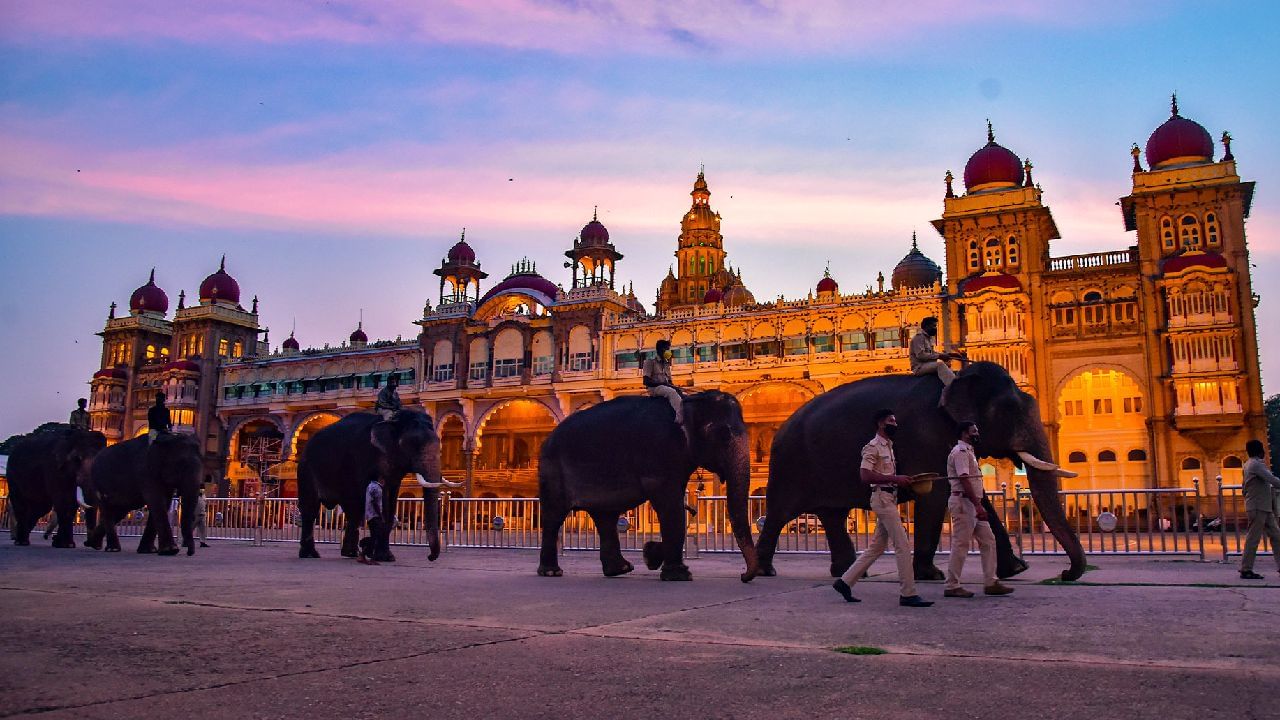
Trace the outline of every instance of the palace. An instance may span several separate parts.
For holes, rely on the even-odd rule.
[[[248,312],[239,305],[239,288],[223,267],[201,283],[199,305],[185,308],[182,296],[172,321],[165,319],[168,298],[152,279],[133,294],[129,317],[108,317],[100,369],[92,378],[92,422],[113,441],[146,432],[145,410],[156,389],[165,391],[179,429],[195,432],[205,442],[208,477],[231,479],[233,494],[247,491],[259,473],[243,461],[249,438],[273,438],[282,444],[270,491],[290,495],[296,490],[296,461],[309,436],[347,413],[367,409],[389,375],[399,375],[402,399],[431,413],[442,437],[445,475],[467,482],[468,494],[493,497],[534,496],[540,443],[567,414],[620,395],[642,393],[639,363],[659,338],[672,341],[677,385],[730,392],[740,399],[751,434],[754,490],[763,490],[772,435],[796,408],[818,394],[856,378],[907,370],[906,346],[925,316],[941,318],[940,341],[949,348],[1002,364],[1039,404],[1059,461],[1079,473],[1068,488],[1131,488],[1188,485],[1192,477],[1239,479],[1244,442],[1265,432],[1254,308],[1245,231],[1254,184],[1240,179],[1226,132],[1220,159],[1208,131],[1179,113],[1175,98],[1171,116],[1150,135],[1144,151],[1133,146],[1132,192],[1118,202],[1125,230],[1134,232],[1132,246],[1088,255],[1053,257],[1050,244],[1061,236],[1028,162],[996,142],[993,130],[964,167],[962,193],[947,172],[941,217],[931,223],[945,241],[945,271],[916,247],[868,292],[844,293],[828,271],[805,298],[759,302],[729,263],[709,184],[699,171],[676,245],[674,264],[658,288],[654,315],[628,290],[615,285],[615,265],[624,258],[604,225],[592,217],[567,251],[569,289],[541,275],[527,259],[482,293],[486,274],[464,234],[438,266],[439,295],[424,308],[416,339],[370,343],[359,326],[341,346],[303,350],[292,334],[272,353],[257,323],[257,298]],[[993,469],[1004,480],[1015,471],[1003,462]]]

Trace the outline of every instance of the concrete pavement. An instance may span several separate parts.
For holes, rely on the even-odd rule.
[[[940,582],[920,585],[933,609],[898,608],[892,563],[883,559],[856,592],[865,602],[846,605],[830,588],[823,556],[782,556],[776,561],[780,576],[739,583],[740,557],[706,554],[690,562],[694,583],[663,583],[634,556],[635,574],[606,580],[593,553],[571,553],[563,557],[564,578],[538,578],[536,552],[449,549],[436,564],[427,562],[425,548],[396,548],[400,562],[370,568],[339,557],[335,546],[321,546],[321,561],[298,561],[293,543],[258,548],[223,541],[189,559],[52,549],[39,542],[20,548],[0,541],[0,717],[36,715],[53,718],[186,717],[519,717],[523,718],[672,717],[1005,717],[1280,718],[1280,579],[1269,557],[1258,559],[1265,583],[1241,582],[1234,566],[1172,559],[1094,557],[1081,585],[1043,585],[1066,565],[1062,558],[1034,557],[1011,597],[944,600]],[[836,653],[837,645],[887,649],[884,655],[858,656]]]

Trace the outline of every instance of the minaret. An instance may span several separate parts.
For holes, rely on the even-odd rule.
[[[592,286],[607,283],[611,290],[615,285],[615,264],[624,257],[611,242],[608,230],[598,221],[598,207],[593,213],[593,219],[583,227],[571,250],[566,251],[565,256],[571,261],[565,265],[572,267],[572,288]]]
[[[721,217],[709,204],[710,192],[703,169],[698,174],[691,192],[692,202],[690,209],[681,220],[681,231],[676,252],[675,278],[674,289],[665,283],[658,304],[659,312],[681,306],[702,304],[709,289],[723,290],[716,283],[717,274],[725,268],[725,253],[720,229]]]

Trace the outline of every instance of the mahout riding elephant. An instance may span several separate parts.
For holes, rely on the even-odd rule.
[[[200,444],[193,434],[181,433],[160,433],[152,440],[142,436],[118,443],[102,451],[93,464],[89,482],[98,512],[98,522],[86,540],[86,545],[99,550],[105,537],[107,552],[120,552],[120,544],[115,525],[129,512],[144,507],[148,510],[147,524],[137,550],[141,553],[156,553],[163,556],[178,555],[179,547],[175,543],[168,515],[171,500],[177,494],[181,503],[181,534],[188,555],[193,555],[195,549],[192,534],[201,480],[202,462]]]
[[[648,500],[659,518],[662,542],[647,542],[642,553],[649,570],[661,569],[661,580],[691,580],[691,573],[682,560],[687,525],[685,494],[690,475],[700,466],[717,474],[726,485],[731,526],[747,567],[740,579],[748,583],[759,571],[747,513],[750,473],[748,436],[740,405],[734,396],[713,390],[684,397],[684,430],[674,422],[674,413],[667,399],[644,396],[615,398],[571,415],[555,428],[542,446],[539,468],[542,532],[539,576],[562,576],[557,559],[557,540],[564,520],[573,510],[585,510],[592,517],[600,537],[600,555],[604,576],[619,576],[635,569],[621,554],[617,525],[620,514]]]
[[[12,539],[17,546],[29,545],[29,535],[36,522],[52,509],[57,514],[58,526],[52,544],[56,548],[74,548],[73,525],[79,501],[85,498],[83,489],[89,482],[90,471],[95,458],[106,446],[106,437],[100,432],[83,430],[69,425],[59,425],[41,430],[22,439],[12,450],[7,467],[11,509],[14,520]],[[93,519],[87,509],[86,524],[92,526]]]
[[[418,410],[403,409],[384,421],[378,413],[354,413],[319,431],[306,444],[299,463],[298,478],[298,502],[301,518],[300,558],[319,558],[314,541],[314,526],[322,503],[326,508],[341,507],[347,521],[340,553],[345,557],[357,557],[360,529],[365,513],[365,493],[368,483],[375,477],[383,478],[383,517],[388,520],[394,516],[402,478],[409,473],[416,474],[423,489],[430,560],[434,561],[440,554],[439,488],[462,486],[441,478],[440,441],[430,416]],[[392,522],[384,522],[379,537],[373,539],[374,560],[395,561],[388,545]]]
[[[838,577],[856,558],[846,527],[846,517],[853,507],[868,509],[870,488],[858,480],[861,447],[875,434],[874,412],[883,408],[894,410],[900,428],[894,441],[899,474],[945,473],[947,454],[956,442],[958,422],[975,421],[981,429],[980,456],[1008,459],[1027,470],[1031,493],[1045,523],[1070,559],[1070,567],[1061,574],[1064,579],[1076,580],[1085,570],[1085,557],[1079,539],[1068,523],[1059,495],[1059,477],[1074,475],[1052,463],[1052,453],[1035,398],[1020,390],[1003,366],[988,362],[974,362],[960,372],[948,391],[943,409],[938,406],[943,384],[936,376],[888,375],[858,380],[838,387],[809,401],[792,415],[777,432],[772,447],[765,522],[757,542],[762,574],[774,575],[773,558],[781,528],[804,512],[816,514],[824,525],[831,554],[831,574]],[[949,496],[949,482],[935,482],[929,494],[917,498],[909,491],[899,492],[900,502],[915,499],[914,569],[917,580],[942,580],[944,575],[933,565]],[[983,501],[997,539],[1000,577],[1007,577],[1027,568],[1014,554],[1006,533],[990,503]]]

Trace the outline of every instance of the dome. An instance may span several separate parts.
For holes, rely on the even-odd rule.
[[[830,276],[829,271],[824,271],[824,276],[818,282],[816,287],[817,293],[834,293],[838,292],[838,283]]]
[[[199,298],[202,303],[221,301],[238,305],[240,298],[240,291],[237,281],[225,272],[225,254],[221,260],[219,270],[205,278],[199,288]]]
[[[931,286],[942,279],[942,271],[938,265],[919,251],[914,234],[911,250],[895,267],[892,273],[891,283],[894,290]]]
[[[559,291],[556,285],[537,273],[535,264],[526,259],[513,267],[512,272],[508,277],[485,293],[481,299],[480,304],[501,293],[510,291],[519,292],[535,293],[545,297],[545,303],[554,302]]]
[[[722,302],[727,306],[734,307],[745,305],[755,304],[755,299],[752,293],[743,285],[736,284],[724,290]]]
[[[292,333],[282,344],[281,347],[284,350],[298,351],[300,349],[300,345]]]
[[[1156,129],[1149,138],[1146,145],[1147,160],[1152,169],[1171,164],[1198,162],[1212,162],[1214,150],[1213,141],[1206,129],[1195,121],[1182,117],[1178,113],[1176,95],[1172,102],[1172,116]]]
[[[1170,274],[1182,271],[1193,267],[1216,268],[1222,268],[1227,267],[1227,262],[1221,254],[1213,253],[1191,252],[1165,259],[1161,264],[1161,274]]]
[[[598,221],[597,211],[593,211],[593,219],[582,228],[580,235],[581,244],[588,246],[600,246],[609,244],[610,237],[607,229],[603,224]]]
[[[703,301],[704,304],[712,304],[722,302],[723,294],[719,289],[713,287],[708,290],[704,296]]]
[[[476,256],[474,251],[463,239],[454,244],[447,253],[447,262],[450,264],[463,265],[471,265],[475,263]]]
[[[628,294],[625,305],[628,309],[639,314],[647,314],[647,308],[639,300],[635,295],[634,292]]]
[[[154,269],[152,269],[148,282],[134,291],[130,299],[130,310],[135,313],[149,312],[158,313],[162,315],[168,311],[168,299],[166,293],[154,283]]]
[[[350,335],[348,340],[352,343],[368,343],[368,338],[362,329],[362,321]]]
[[[1002,189],[1020,186],[1024,179],[1024,169],[1022,161],[1011,151],[995,142],[993,131],[988,121],[988,143],[972,155],[967,162],[964,171],[964,179],[966,190],[972,192],[993,189]]]

